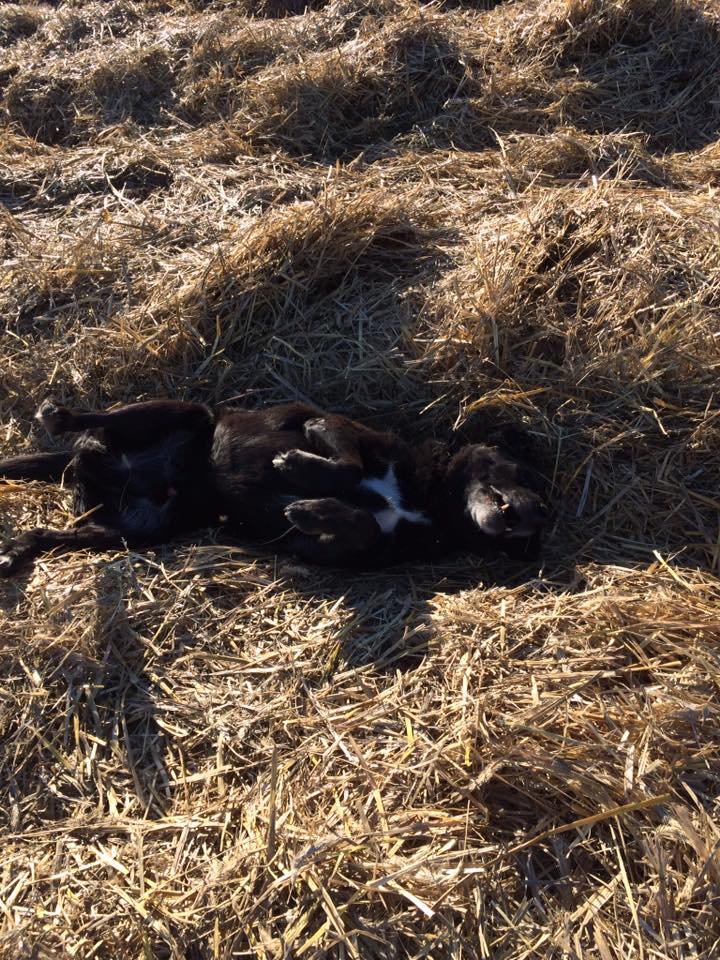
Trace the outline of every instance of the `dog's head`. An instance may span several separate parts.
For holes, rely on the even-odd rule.
[[[518,556],[536,551],[546,518],[546,509],[541,496],[539,478],[527,463],[511,454],[507,448],[499,445],[467,444],[453,457],[448,466],[444,494],[446,519],[455,540],[464,548],[483,553],[492,545]]]

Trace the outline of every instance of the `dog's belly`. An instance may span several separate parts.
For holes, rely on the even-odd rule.
[[[390,464],[384,476],[367,478],[363,479],[359,485],[361,490],[375,494],[384,500],[386,505],[380,509],[372,510],[383,534],[391,534],[402,520],[412,524],[430,525],[431,520],[420,511],[404,509],[402,494],[397,478],[394,464]]]

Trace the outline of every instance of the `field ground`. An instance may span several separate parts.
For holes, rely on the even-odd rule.
[[[0,3],[0,313],[2,317],[0,407],[4,453],[51,445],[30,424],[35,405],[45,394],[86,407],[160,395],[259,403],[299,397],[428,436],[519,420],[531,431],[557,507],[541,568],[521,570],[464,557],[361,577],[319,572],[261,549],[215,542],[211,535],[150,553],[48,557],[30,574],[0,587],[0,826],[0,956],[15,958],[250,958],[690,960],[717,956],[720,942],[720,589],[720,207],[720,2],[581,0],[418,3],[407,0],[218,0]],[[70,518],[67,492],[10,484],[0,486],[0,533]]]

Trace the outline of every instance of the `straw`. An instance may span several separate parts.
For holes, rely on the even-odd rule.
[[[688,960],[717,954],[720,574],[720,343],[719,6],[711,1],[572,0],[421,4],[408,0],[250,4],[114,0],[110,3],[0,4],[0,307],[3,325],[0,419],[4,455],[57,447],[31,421],[45,395],[88,409],[157,395],[257,405],[302,397],[419,439],[482,439],[508,421],[526,429],[553,508],[542,559],[529,567],[463,555],[376,573],[317,571],[262,544],[226,542],[210,531],[152,551],[44,556],[33,571],[0,586],[0,955],[4,958],[434,958]],[[0,486],[0,534],[72,522],[69,491],[16,482]]]

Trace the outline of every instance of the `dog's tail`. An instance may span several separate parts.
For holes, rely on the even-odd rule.
[[[0,480],[33,480],[51,482],[60,482],[64,477],[68,484],[72,482],[72,469],[69,469],[75,456],[73,451],[45,453],[14,457],[0,461]]]

